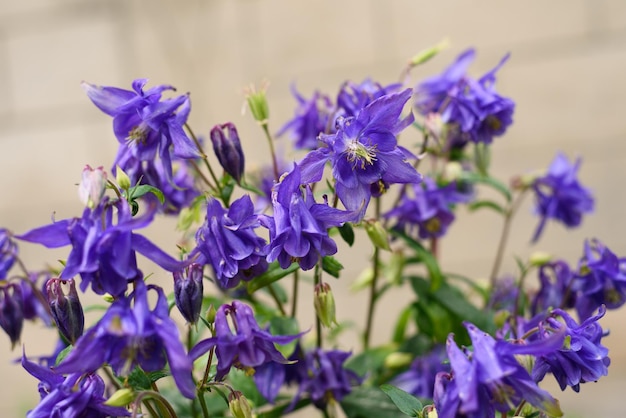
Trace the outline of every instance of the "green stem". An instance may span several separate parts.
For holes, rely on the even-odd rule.
[[[198,393],[198,398],[202,409],[203,417],[204,418],[208,418],[210,417],[207,404],[206,402],[204,390],[199,388]]]
[[[263,123],[262,128],[268,141],[269,146],[272,159],[273,168],[275,180],[278,181],[279,179],[279,173],[276,154],[273,139],[269,131],[267,123]]]
[[[293,278],[294,278],[293,283],[292,300],[291,313],[291,317],[294,318],[296,317],[297,309],[297,304],[299,285],[299,270],[295,270]]]
[[[377,283],[380,270],[380,253],[379,248],[375,246],[372,260],[373,276],[370,286],[370,295],[367,315],[366,326],[363,338],[364,349],[368,349],[370,344],[375,305],[377,300]],[[379,219],[381,209],[380,198],[375,198],[375,215],[376,219]]]
[[[189,324],[187,328],[187,351],[189,352],[193,346],[193,334],[192,336],[193,325]],[[192,398],[191,403],[191,412],[193,417],[197,417],[197,407],[195,402]],[[199,393],[198,394],[199,399],[201,395],[200,393]]]
[[[209,188],[215,193],[219,193],[219,191],[210,181],[201,170],[200,168],[195,161],[191,160],[189,160],[190,164],[191,164],[195,171]]]
[[[513,217],[520,205],[525,193],[521,192],[512,202],[506,212],[502,231],[490,277],[490,288],[493,289],[495,285],[496,279],[500,269],[506,245],[508,238]]]
[[[143,391],[138,395],[133,404],[133,409],[132,418],[136,418],[139,406],[144,400],[153,399],[156,401],[160,411],[166,412],[170,418],[177,418],[177,415],[171,405],[160,393],[152,391]]]
[[[273,284],[268,285],[267,287],[270,294],[274,300],[282,316],[287,316],[286,311],[275,290],[273,287]]]
[[[190,126],[185,122],[185,127],[188,131],[192,139],[198,150],[201,154],[201,158],[204,162],[205,165],[211,177],[215,183],[218,189],[221,189],[220,184],[208,160],[207,155],[203,151],[202,147],[199,141],[193,132]]]
[[[318,348],[322,348],[322,331],[321,322],[319,317],[316,312],[315,318],[316,332],[316,344]],[[322,273],[321,264],[321,259],[315,266],[314,275],[314,286],[316,287],[322,283],[322,279],[321,277]]]

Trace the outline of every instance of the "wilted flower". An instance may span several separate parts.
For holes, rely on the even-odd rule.
[[[67,281],[55,278],[47,280],[46,286],[47,296],[51,312],[61,336],[73,345],[80,336],[82,336],[84,328],[84,312],[77,293],[74,280],[69,278]],[[65,294],[61,286],[67,283],[69,287],[69,294]]]
[[[565,331],[565,343],[560,349],[547,353],[538,356],[532,372],[533,379],[540,382],[548,372],[552,373],[563,391],[568,386],[578,393],[581,383],[597,381],[601,377],[607,375],[610,362],[608,355],[608,349],[601,344],[601,338],[607,335],[597,321],[604,316],[606,309],[602,306],[596,316],[586,318],[580,325],[566,312],[560,309],[553,310],[549,317],[541,323],[538,334],[533,335],[533,338],[543,339],[549,337],[555,332]]]
[[[581,162],[580,157],[572,166],[564,155],[559,153],[552,162],[545,175],[536,179],[533,183],[532,188],[535,193],[536,205],[536,211],[541,219],[532,239],[533,243],[538,240],[548,219],[556,220],[571,228],[580,225],[583,214],[592,212],[594,207],[594,200],[589,190],[581,185],[577,178],[578,172]]]
[[[126,375],[138,365],[147,372],[162,370],[167,363],[178,388],[185,397],[195,398],[195,386],[192,376],[192,363],[185,353],[176,324],[169,316],[167,299],[162,289],[156,286],[146,286],[141,279],[134,282],[135,290],[129,297],[122,296],[115,300],[98,323],[78,339],[73,349],[55,369],[60,373],[91,373],[99,369],[103,364],[108,363],[118,375]],[[155,307],[151,310],[149,306],[147,292],[150,289],[156,290],[158,297]]]
[[[85,374],[75,373],[65,376],[48,368],[39,365],[30,361],[23,354],[22,359],[22,366],[33,376],[40,380],[39,384],[40,402],[38,406],[27,413],[26,418],[74,417],[97,418],[131,416],[125,408],[106,405],[105,393],[105,384],[101,377],[94,373]]]
[[[244,172],[245,160],[238,133],[234,124],[229,122],[224,124],[214,126],[210,133],[210,137],[212,142],[214,151],[222,168],[240,185]]]
[[[197,247],[192,254],[199,252],[200,256],[196,262],[201,264],[206,262],[212,266],[217,282],[221,288],[232,288],[238,285],[241,280],[248,281],[264,272],[267,268],[265,245],[265,240],[255,234],[254,229],[261,225],[254,211],[254,207],[249,196],[245,195],[235,201],[226,211],[218,200],[211,198],[207,201],[207,215],[204,223],[198,230],[196,234]]]
[[[417,183],[421,181],[421,175],[406,161],[414,156],[407,150],[397,145],[396,135],[413,122],[413,114],[401,119],[401,114],[405,104],[411,98],[411,89],[402,92],[387,95],[374,100],[353,117],[348,117],[338,122],[337,132],[332,135],[323,135],[319,138],[327,145],[311,152],[301,161],[302,183],[313,183],[321,180],[326,162],[331,161],[333,176],[336,180],[335,189],[338,197],[349,211],[358,211],[362,219],[372,195],[372,188],[380,184],[409,183]]]
[[[193,263],[181,271],[177,271],[173,272],[175,302],[178,309],[187,322],[194,324],[198,321],[202,305],[203,297],[203,268],[200,264]]]
[[[286,344],[297,338],[302,334],[285,336],[273,336],[267,331],[261,329],[255,319],[251,307],[236,300],[229,304],[223,304],[217,311],[215,321],[215,336],[199,342],[189,353],[189,357],[194,360],[198,358],[215,346],[218,362],[216,379],[221,380],[225,377],[233,366],[240,369],[252,370],[269,362],[274,362],[286,364],[290,362],[275,348],[274,343]]]

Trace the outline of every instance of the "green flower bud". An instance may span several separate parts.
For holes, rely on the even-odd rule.
[[[535,252],[530,255],[529,260],[530,265],[537,267],[540,267],[545,264],[549,263],[552,259],[552,255],[548,253],[544,252]]]
[[[450,44],[448,39],[444,39],[437,44],[431,47],[421,51],[417,54],[411,58],[409,62],[412,67],[423,64],[431,59],[443,50],[448,48]]]
[[[205,319],[206,319],[208,323],[213,324],[215,321],[216,314],[216,310],[212,303],[206,313]]]
[[[116,181],[119,187],[124,190],[128,190],[131,186],[130,178],[129,177],[118,165],[116,168]]]
[[[229,401],[229,409],[234,418],[253,418],[252,410],[250,405],[248,401],[242,393],[238,391],[233,391],[228,395]]]
[[[127,405],[134,401],[135,397],[135,394],[132,388],[123,388],[116,391],[105,403],[105,405],[116,407],[122,407]]]
[[[388,235],[386,229],[382,225],[380,221],[376,220],[369,220],[365,222],[365,229],[370,239],[375,246],[381,249],[389,251],[390,250],[389,241]]]
[[[350,285],[350,289],[355,292],[369,287],[374,277],[374,272],[371,267],[367,267],[358,275],[354,282]]]
[[[330,287],[327,283],[321,283],[316,286],[314,292],[314,306],[317,316],[322,324],[323,325],[328,328],[338,325],[336,319],[336,307],[334,297]]]
[[[390,259],[385,268],[385,276],[390,284],[397,285],[401,285],[402,281],[402,275],[405,263],[405,257],[402,251],[393,251],[391,255]]]
[[[267,84],[265,83],[258,92],[257,92],[253,84],[246,91],[246,100],[254,119],[262,125],[267,125],[269,117],[269,106],[267,101],[266,92]]]
[[[391,353],[385,358],[384,363],[385,367],[393,369],[401,368],[410,365],[414,357],[410,353],[398,352]]]

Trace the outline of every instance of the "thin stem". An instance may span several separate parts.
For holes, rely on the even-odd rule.
[[[198,392],[198,398],[202,409],[203,417],[204,418],[208,418],[210,417],[207,404],[204,395],[205,395],[204,390],[199,389]]]
[[[188,131],[192,139],[198,150],[201,154],[201,157],[211,177],[219,189],[219,182],[209,162],[206,154],[205,154],[199,141],[193,132],[190,126],[185,122],[185,127]]]
[[[193,346],[193,337],[192,333],[193,329],[193,325],[189,324],[187,328],[187,352],[189,352]],[[192,398],[191,403],[191,412],[193,417],[197,417],[197,407],[195,402]],[[200,393],[198,393],[198,397],[200,397]]]
[[[218,189],[214,186],[201,170],[197,163],[193,160],[189,160],[190,165],[191,164],[195,171],[200,177],[207,186],[215,193],[219,193]]]
[[[500,269],[506,245],[508,238],[513,217],[520,205],[525,194],[523,191],[512,202],[506,212],[503,227],[500,238],[495,259],[490,276],[490,287],[493,289],[495,285],[496,279]]]
[[[377,298],[377,283],[380,270],[380,252],[379,247],[375,246],[372,260],[373,276],[370,286],[370,295],[367,315],[366,326],[363,338],[364,349],[368,349],[370,344],[371,335],[373,324],[374,311]],[[380,198],[375,198],[375,214],[377,220],[380,216],[381,206]]]
[[[115,377],[109,368],[105,367],[102,367],[102,370],[116,390],[118,390],[122,388],[122,386],[119,381]]]
[[[297,311],[297,304],[299,285],[299,270],[294,271],[293,282],[292,300],[291,313],[291,318],[295,318]]]
[[[133,404],[133,411],[132,416],[133,418],[137,417],[137,413],[140,403],[144,402],[144,398],[149,399],[154,399],[159,407],[159,409],[163,408],[171,418],[178,418],[176,413],[170,404],[160,393],[152,391],[143,391],[138,395]]]
[[[282,315],[283,316],[287,316],[286,311],[275,290],[273,287],[273,284],[268,285],[267,287],[270,294],[274,300],[278,308]]]
[[[322,348],[322,331],[321,322],[319,317],[316,313],[315,317],[316,333],[316,344],[318,348]],[[316,287],[322,283],[322,277],[321,259],[315,266],[314,275],[314,286]]]
[[[275,180],[278,181],[279,179],[279,173],[276,154],[273,139],[269,131],[269,129],[267,123],[263,123],[262,128],[268,141],[269,146],[272,159],[273,168]]]
[[[520,404],[516,410],[515,412],[515,416],[519,416],[521,412],[523,407],[526,403],[526,400],[522,400]],[[505,415],[504,415],[505,417],[507,416]]]

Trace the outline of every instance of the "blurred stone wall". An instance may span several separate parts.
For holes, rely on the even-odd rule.
[[[148,77],[152,85],[166,83],[192,95],[191,126],[205,136],[213,125],[230,120],[238,125],[250,167],[269,161],[262,133],[248,115],[241,116],[243,85],[271,80],[269,95],[274,131],[291,116],[294,102],[288,88],[293,81],[307,96],[315,87],[333,95],[342,81],[371,77],[384,83],[395,81],[408,57],[447,36],[453,48],[412,74],[415,80],[439,71],[467,46],[475,46],[480,54],[471,69],[476,76],[491,68],[509,50],[513,55],[499,75],[498,90],[517,101],[516,123],[506,137],[495,139],[493,172],[505,181],[515,174],[547,166],[557,150],[584,158],[581,176],[597,198],[596,213],[572,234],[558,225],[549,225],[538,247],[530,247],[529,240],[536,223],[527,200],[512,231],[508,255],[526,256],[535,249],[550,251],[573,262],[580,256],[584,238],[599,237],[619,255],[626,255],[626,197],[623,186],[626,175],[626,81],[626,3],[619,0],[568,0],[509,2],[496,1],[322,0],[304,2],[289,0],[87,0],[1,0],[0,9],[0,224],[20,233],[49,222],[53,211],[58,220],[81,213],[75,187],[84,164],[109,167],[117,149],[109,118],[94,107],[80,90],[80,81],[129,88],[133,78]],[[568,416],[621,417],[619,397],[626,378],[625,328],[619,326],[626,316],[623,311],[609,314],[604,323],[613,333],[607,340],[613,362],[609,377],[596,384],[586,384],[576,398],[568,392],[561,399]],[[460,218],[441,249],[445,269],[480,278],[488,275],[501,223],[490,213]],[[20,348],[10,351],[8,340],[0,345],[0,373],[5,379],[0,400],[0,416],[21,416],[37,402],[36,380],[10,362],[20,355]],[[346,288],[365,261],[362,251],[351,251],[341,257],[347,269],[337,286],[339,318],[363,323],[365,295],[351,295]],[[48,353],[53,347],[52,335],[40,325],[27,324],[23,339],[29,355]],[[377,341],[384,341],[397,306],[408,297],[399,291],[386,296],[376,318]],[[22,245],[22,257],[35,269],[66,256],[66,251],[46,252],[34,245]],[[151,237],[173,252],[174,222],[163,222]],[[341,349],[358,349],[357,339],[347,339]],[[303,327],[309,327],[312,316],[302,308]],[[510,256],[503,269],[514,272]]]

